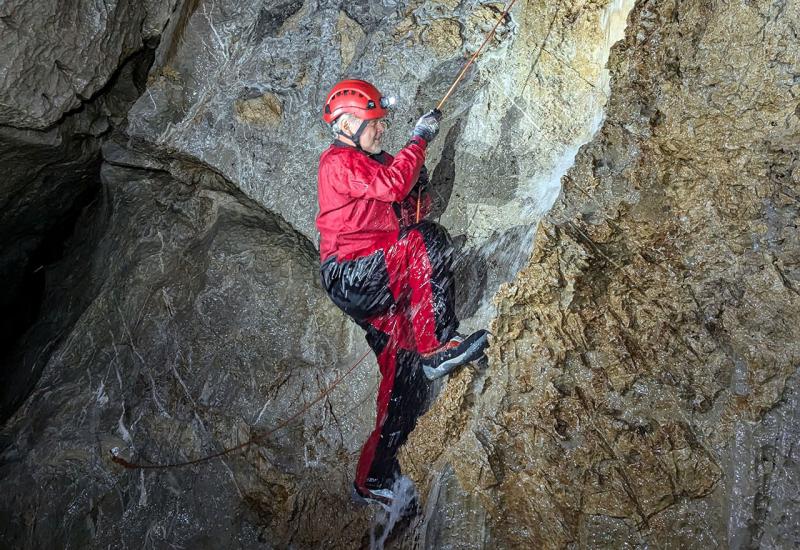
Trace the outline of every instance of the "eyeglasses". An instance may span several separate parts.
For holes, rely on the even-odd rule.
[[[391,126],[391,122],[385,118],[375,119],[369,121],[368,125],[376,129],[380,128],[385,131]]]

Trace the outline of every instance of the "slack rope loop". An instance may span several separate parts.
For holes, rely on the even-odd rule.
[[[486,44],[491,40],[500,24],[505,18],[516,1],[517,0],[511,0],[493,28],[479,48],[464,66],[459,74],[437,106],[436,109],[441,110],[443,105],[452,93],[465,74],[468,69],[478,56]]]
[[[146,464],[132,463],[118,456],[111,451],[111,460],[115,463],[128,469],[166,469],[184,467],[203,463],[245,449],[254,444],[262,442],[263,439],[284,428],[304,415],[309,409],[328,395],[348,376],[360,365],[370,352],[369,349],[343,374],[332,383],[313,400],[302,408],[296,413],[269,430],[240,444],[207,456],[193,460],[166,464]]]

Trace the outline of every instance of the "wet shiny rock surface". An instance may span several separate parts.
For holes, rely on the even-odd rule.
[[[415,118],[435,104],[503,9],[495,2],[415,1],[358,2],[179,0],[165,3],[7,2],[0,8],[1,51],[9,61],[0,72],[0,154],[9,175],[0,185],[1,272],[8,275],[3,304],[15,304],[30,270],[40,279],[35,312],[4,359],[0,453],[0,542],[12,548],[360,548],[383,539],[387,548],[790,548],[800,546],[800,394],[800,240],[797,228],[800,193],[800,6],[796,2],[612,1],[520,2],[446,108],[441,133],[427,153],[436,215],[459,242],[458,301],[465,329],[490,326],[492,337],[486,369],[467,368],[437,385],[438,396],[401,453],[401,464],[420,492],[420,514],[383,538],[375,509],[355,507],[348,494],[360,446],[373,426],[377,373],[372,356],[296,422],[272,434],[270,429],[308,405],[367,350],[362,333],[332,304],[319,285],[314,225],[316,159],[331,137],[318,118],[325,92],[342,76],[369,78],[400,99],[385,146],[391,152],[404,144]],[[258,437],[246,451],[187,468],[131,471],[113,462],[111,453],[135,463],[171,463],[209,455]],[[44,261],[37,252],[56,232],[59,253]]]

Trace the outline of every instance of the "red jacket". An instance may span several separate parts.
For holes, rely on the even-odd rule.
[[[393,205],[404,200],[416,182],[425,159],[425,141],[419,138],[419,143],[411,142],[394,157],[384,153],[381,159],[384,163],[356,148],[335,142],[320,157],[318,176],[318,192],[319,212],[315,223],[320,233],[320,256],[323,261],[334,254],[339,261],[365,256],[379,249],[387,247],[397,241],[400,227],[398,217]]]

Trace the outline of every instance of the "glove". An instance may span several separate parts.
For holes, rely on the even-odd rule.
[[[433,109],[421,117],[417,122],[412,134],[413,136],[417,136],[425,140],[426,143],[430,143],[436,136],[439,130],[439,122],[442,117],[442,112],[437,109]]]

